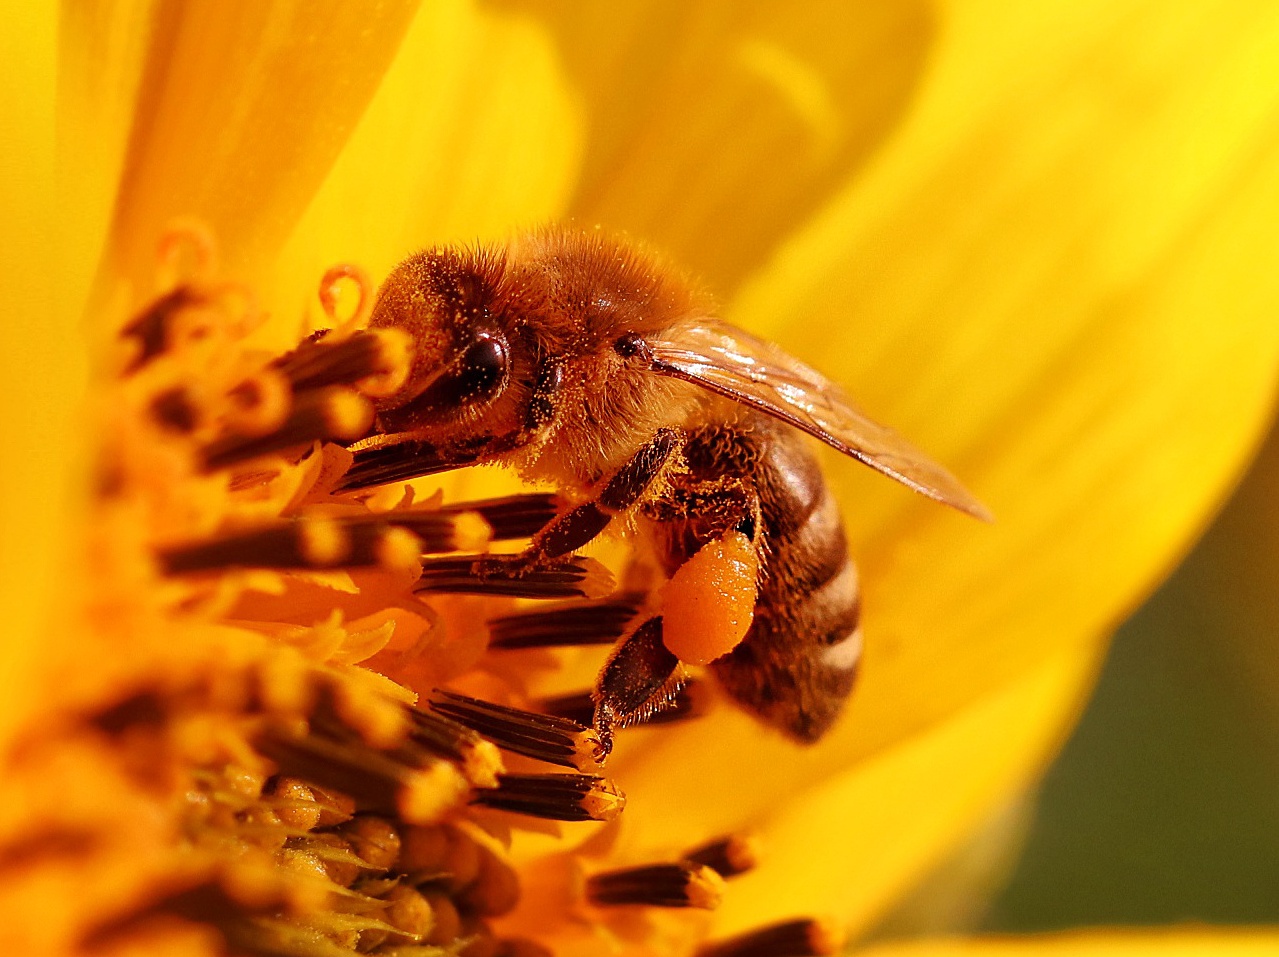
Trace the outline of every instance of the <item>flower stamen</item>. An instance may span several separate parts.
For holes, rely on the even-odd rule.
[[[723,941],[711,944],[697,951],[696,957],[829,957],[843,950],[845,935],[837,923],[823,919],[805,918],[763,927]]]
[[[439,512],[450,514],[459,511],[477,512],[491,527],[493,540],[502,541],[530,538],[556,517],[560,502],[559,497],[551,493],[528,493],[440,506]]]
[[[614,581],[608,569],[596,560],[580,556],[571,556],[530,566],[521,555],[465,555],[424,561],[420,578],[414,588],[415,593],[451,593],[538,599],[597,598],[611,590]]]
[[[599,770],[600,742],[594,731],[570,720],[495,704],[438,689],[429,696],[430,708],[472,729],[505,750],[548,763],[589,773]]]
[[[344,521],[326,518],[308,517],[299,520],[265,526],[205,541],[165,548],[157,556],[163,570],[170,575],[224,570],[232,568],[317,569],[349,567],[406,567],[424,550],[449,551],[455,529],[453,523],[439,523],[429,545],[404,528],[362,520]]]
[[[297,395],[293,407],[279,427],[264,435],[235,432],[228,433],[206,446],[202,454],[204,470],[211,471],[292,448],[304,447],[316,441],[350,441],[363,435],[373,422],[373,407],[363,396],[346,388],[330,387]]]
[[[732,878],[748,872],[758,865],[760,853],[758,841],[748,836],[738,835],[731,835],[707,843],[696,848],[683,855],[686,861],[709,867],[724,878]]]
[[[625,797],[611,781],[599,776],[584,774],[498,774],[498,787],[476,789],[471,803],[482,806],[540,818],[565,821],[609,821],[620,815],[625,805]]]
[[[592,875],[586,882],[586,896],[596,906],[623,906],[634,905],[655,907],[713,909],[721,903],[725,881],[711,868],[689,862],[680,862],[621,869]]]
[[[407,707],[405,711],[409,721],[408,739],[414,744],[458,765],[467,781],[477,787],[495,787],[502,765],[496,747],[468,728],[448,718],[414,707]]]
[[[637,593],[626,593],[599,600],[576,602],[549,609],[508,615],[490,620],[490,650],[504,650],[567,646],[612,644],[626,632],[628,626],[644,605],[644,595]]]
[[[336,385],[352,385],[364,394],[376,397],[392,393],[400,387],[410,365],[409,356],[411,345],[406,335],[399,330],[363,330],[343,336],[325,329],[273,363],[272,368],[283,376],[296,392]]]

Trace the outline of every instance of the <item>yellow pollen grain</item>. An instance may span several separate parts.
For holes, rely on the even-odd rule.
[[[330,885],[329,874],[323,862],[313,853],[286,847],[278,855],[278,864],[281,870],[290,875],[302,879],[294,882],[298,886],[324,887]]]
[[[306,831],[318,826],[322,810],[316,800],[314,792],[302,781],[295,778],[281,778],[276,783],[271,796],[275,812],[283,824],[294,829]]]
[[[354,816],[355,808],[355,801],[347,795],[340,792],[327,790],[311,783],[310,787],[320,808],[319,827],[332,827],[348,821]]]
[[[386,912],[386,920],[399,930],[418,939],[424,939],[431,935],[435,927],[434,911],[429,900],[414,888],[401,884],[392,889],[386,896],[389,905]]]
[[[356,855],[376,870],[389,870],[394,867],[400,855],[401,837],[393,824],[384,818],[376,816],[360,816],[343,825],[339,833],[350,842]]]
[[[344,441],[358,439],[367,432],[372,423],[374,413],[371,404],[361,395],[345,389],[332,389],[326,398],[325,409],[325,419],[332,437]]]
[[[394,394],[402,388],[410,372],[413,352],[412,339],[406,331],[393,328],[383,328],[371,332],[378,337],[381,348],[381,370],[360,380],[355,384],[361,393],[374,398],[383,398]]]
[[[430,905],[435,923],[433,930],[427,935],[426,943],[443,946],[453,943],[462,933],[462,920],[455,904],[446,894],[438,890],[422,891],[423,896]]]
[[[459,826],[463,823],[459,821],[459,825],[445,829],[446,844],[443,870],[448,874],[444,885],[451,893],[455,893],[472,884],[479,876],[481,868],[481,849],[478,843]]]
[[[350,545],[349,537],[346,531],[334,521],[322,518],[308,518],[299,523],[297,533],[299,550],[303,558],[309,565],[320,568],[331,567],[341,564],[348,556]]]
[[[468,783],[452,765],[445,762],[439,762],[429,767],[413,772],[401,790],[398,800],[398,809],[401,819],[412,824],[425,824],[438,820],[463,800],[469,789]]]
[[[711,868],[703,866],[691,875],[687,887],[687,895],[689,906],[708,910],[715,909],[722,901],[726,885],[724,879]]]
[[[492,540],[492,528],[479,512],[462,512],[455,517],[454,524],[454,545],[457,550],[466,551],[478,551],[487,546]]]
[[[355,851],[351,842],[338,834],[327,833],[311,834],[306,838],[308,850],[322,863],[326,875],[332,882],[341,886],[348,886],[354,883],[365,871],[370,869]]]
[[[580,803],[582,808],[593,820],[602,821],[612,821],[622,814],[626,804],[626,799],[624,794],[614,786],[607,782],[603,782],[582,798]]]
[[[500,750],[488,740],[476,742],[474,747],[469,749],[463,764],[464,776],[476,787],[492,788],[498,785],[497,775],[504,770]]]
[[[409,530],[399,527],[393,527],[385,531],[376,544],[376,556],[379,567],[390,570],[409,570],[418,566],[422,553],[422,544],[420,539]]]
[[[401,870],[407,873],[417,872],[436,873],[444,873],[449,846],[448,834],[442,826],[413,826],[405,829],[403,833],[399,866]]]
[[[519,877],[514,868],[509,862],[497,842],[478,846],[480,850],[479,870],[475,881],[466,889],[463,899],[465,905],[481,916],[498,916],[508,913],[517,906],[520,896],[520,886]]]

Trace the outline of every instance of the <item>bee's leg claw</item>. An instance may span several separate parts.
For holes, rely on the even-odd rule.
[[[614,516],[632,507],[642,496],[680,445],[682,436],[676,429],[660,429],[652,440],[643,446],[609,479],[596,499],[579,505],[555,519],[540,532],[526,554],[535,562],[568,554],[588,543],[601,533]]]
[[[614,724],[613,717],[608,710],[597,707],[593,723],[599,744],[596,759],[599,764],[603,764],[612,751],[614,741],[613,728]]]
[[[602,670],[593,695],[595,707],[593,724],[607,753],[611,750],[613,731],[647,720],[654,712],[669,706],[687,679],[678,659],[665,647],[662,638],[662,618],[658,616],[645,621],[617,647]]]

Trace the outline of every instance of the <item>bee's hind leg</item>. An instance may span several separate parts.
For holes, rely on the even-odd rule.
[[[615,516],[628,510],[639,501],[682,445],[683,434],[677,429],[661,429],[624,464],[605,484],[596,498],[577,506],[551,522],[538,534],[524,556],[532,564],[569,554],[597,537]]]
[[[599,675],[592,697],[595,705],[593,722],[601,743],[603,756],[611,752],[613,731],[644,721],[657,711],[669,706],[688,678],[677,657],[667,649],[663,640],[663,617],[657,616],[646,620],[615,649]]]

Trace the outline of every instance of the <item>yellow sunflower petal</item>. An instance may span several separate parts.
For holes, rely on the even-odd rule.
[[[1133,931],[1121,930],[1084,932],[1021,938],[891,942],[856,951],[859,957],[1264,957],[1279,952],[1279,932],[1262,930],[1176,928],[1165,930]]]
[[[412,0],[396,0],[376,5],[302,2],[156,6],[140,17],[134,4],[120,3],[106,26],[89,18],[70,18],[69,28],[96,28],[91,37],[74,37],[66,44],[83,52],[112,42],[140,19],[148,40],[144,48],[134,43],[118,55],[144,56],[109,240],[115,270],[147,293],[157,237],[174,216],[195,216],[207,222],[218,236],[232,275],[251,277],[264,252],[273,254],[304,209],[361,114],[397,48],[417,3]],[[84,68],[111,56],[79,55],[72,64]]]
[[[804,222],[836,186],[857,171],[902,117],[925,66],[935,29],[930,5],[920,2],[850,5],[821,0],[748,6],[724,0],[713,3],[654,2],[635,7],[621,22],[613,6],[565,7],[546,16],[568,70],[584,96],[591,132],[570,214],[587,224],[599,222],[629,231],[664,247],[726,296],[780,239]]]
[[[918,879],[921,872],[939,864],[958,835],[976,830],[995,807],[1033,782],[1067,731],[1097,664],[1096,653],[1073,653],[1055,658],[928,732],[795,794],[776,811],[767,810],[745,825],[765,847],[761,868],[740,879],[716,916],[716,929],[732,934],[774,920],[814,913],[837,915],[856,933],[874,924]],[[685,788],[682,804],[697,806],[697,781]],[[631,786],[632,805],[653,796]]]
[[[1110,620],[1168,556],[1239,452],[1273,372],[1277,335],[1257,336],[1229,394],[1246,412],[1205,438],[1203,402],[1245,340],[1239,329],[1201,330],[1190,321],[1232,276],[1250,278],[1256,262],[1238,254],[1249,229],[1264,237],[1277,193],[1260,146],[1252,168],[1232,158],[1259,143],[1272,101],[1235,96],[1241,78],[1273,77],[1273,23],[1136,15],[1062,4],[1059,11],[1017,11],[997,44],[987,37],[1000,9],[943,10],[924,94],[886,150],[781,257],[739,312],[818,320],[869,309],[886,320],[878,335],[845,333],[867,349],[838,374],[865,372],[871,402],[971,474],[1005,521],[990,533],[869,483],[855,527],[864,552],[872,620],[866,686],[839,738],[805,752],[768,737],[736,711],[676,732],[637,734],[613,769],[632,795],[619,847],[633,853],[754,825],[775,844],[774,865],[747,880],[720,920],[726,930],[793,912],[832,909],[864,925],[991,807],[1026,785],[1061,732],[1096,661],[1096,626]],[[151,243],[169,213],[197,213],[218,228],[240,273],[276,248],[297,220],[369,99],[403,27],[402,10],[372,25],[290,6],[207,14],[166,7],[157,17],[142,78],[139,120],[129,137],[114,235],[124,273],[138,280],[149,270]],[[818,79],[773,35],[738,42],[734,53],[818,132],[840,122]],[[384,138],[412,103],[420,65],[407,61],[365,143],[316,208],[316,233],[331,243]],[[475,49],[522,52],[542,70],[549,119],[518,114],[497,77],[492,101],[534,135],[575,127],[542,37],[500,17]],[[493,169],[529,173],[527,183],[563,187],[573,147],[528,171],[500,151],[512,141],[501,125],[481,128],[452,158],[464,167],[455,183],[468,208],[486,198],[486,165],[467,166],[472,148],[497,145]],[[1152,184],[1141,178],[1152,160],[1163,160],[1187,106],[1212,113],[1211,136],[1197,137]],[[1122,76],[1120,106],[1103,110],[1067,82],[1084,65]],[[207,51],[235,54],[248,36],[246,59],[230,68],[235,95],[218,102]],[[425,189],[416,195],[433,220],[462,224],[488,221]],[[921,317],[952,297],[969,338],[936,336]],[[375,263],[420,223],[413,199],[385,237],[363,249]],[[950,269],[960,240],[970,240],[981,264],[1020,256],[1021,270]],[[464,128],[445,116],[430,136],[406,149],[407,163],[428,155],[431,142],[456,142]],[[1248,287],[1257,299],[1225,298],[1228,318],[1258,314],[1274,300],[1270,286]],[[889,250],[874,283],[848,284],[849,264]],[[514,174],[493,196],[493,223],[521,206]],[[711,272],[740,276],[754,254],[728,251]],[[1148,349],[1142,337],[1164,322],[1185,340]],[[1170,432],[1162,458],[1146,459],[1145,427]],[[433,7],[442,25],[472,23],[468,7]],[[1023,154],[991,145],[1001,133],[1026,128]],[[743,767],[769,768],[757,790],[741,788]],[[1000,175],[1001,188],[971,190],[973,171]],[[298,43],[319,46],[318,66],[298,66]],[[1112,35],[1146,42],[1135,65]],[[350,634],[310,634],[320,655]],[[1141,525],[1117,520],[1147,504],[1158,513]],[[953,401],[960,382],[1002,383]],[[1020,341],[1017,320],[1030,313],[1045,319]],[[358,48],[335,67],[333,36]],[[1077,596],[1060,584],[1090,561]],[[389,179],[379,215],[386,216],[387,198],[414,181]],[[907,396],[898,369],[924,383]],[[1009,85],[1008,76],[1030,76],[1030,92]],[[1110,406],[1131,400],[1136,410],[1112,416]],[[1203,36],[1221,49],[1186,51]],[[1115,567],[1095,555],[1113,543]],[[844,168],[859,162],[850,137]],[[1114,201],[1136,197],[1135,213]],[[884,130],[896,115],[874,114]]]
[[[513,228],[560,216],[576,168],[582,133],[579,112],[559,68],[549,36],[526,19],[452,0],[426,5],[415,20],[380,87],[329,176],[284,249],[276,278],[281,314],[296,315],[299,295],[313,298],[317,278],[334,262],[355,260],[378,281],[403,257],[427,244],[502,238]]]
[[[60,213],[67,227],[63,231],[64,252],[76,256],[85,268],[64,274],[63,298],[69,315],[81,312],[113,213],[148,49],[160,20],[158,0],[123,0],[117,3],[63,4],[58,25],[57,135]]]
[[[7,732],[30,690],[28,664],[41,645],[57,582],[55,561],[65,545],[63,534],[73,498],[69,474],[76,448],[67,435],[82,392],[83,363],[74,345],[78,341],[74,316],[60,307],[63,280],[85,272],[74,248],[66,248],[53,212],[58,194],[55,151],[56,10],[51,4],[24,5],[18,17],[6,17],[0,51],[4,80],[0,85],[6,129],[2,178],[6,260],[6,318],[0,325],[0,419],[4,422],[4,465],[0,472],[0,578],[3,582],[5,633],[0,646],[0,738]]]
[[[907,432],[972,483],[999,518],[984,528],[832,458],[830,474],[843,499],[865,573],[867,654],[849,719],[815,750],[797,750],[738,717],[672,730],[634,750],[619,748],[615,774],[652,792],[695,780],[704,794],[733,797],[680,808],[680,829],[702,820],[710,832],[751,820],[832,773],[918,732],[1071,648],[1086,655],[1172,561],[1253,445],[1272,398],[1279,351],[1279,274],[1265,266],[1279,209],[1279,15],[1250,5],[1179,8],[1062,4],[1036,8],[948,7],[931,74],[908,123],[878,161],[758,279],[734,313],[743,324],[772,333],[854,386],[873,412]],[[653,828],[646,839],[659,843],[672,821],[635,815],[628,826]],[[736,786],[742,767],[767,767],[748,789]]]
[[[989,17],[955,15],[954,47],[939,59],[936,100],[926,97],[897,149],[786,257],[742,314],[786,322],[816,349],[816,329],[847,329],[852,316],[873,315],[877,320],[825,347],[876,411],[938,454],[974,485],[999,518],[994,529],[978,530],[888,487],[839,469],[834,481],[856,505],[848,515],[865,562],[867,600],[880,651],[869,655],[860,726],[844,728],[850,747],[863,750],[1005,680],[1055,648],[1088,640],[1112,626],[1171,563],[1253,448],[1270,412],[1279,355],[1279,279],[1264,259],[1279,209],[1279,15],[1240,5],[1166,14],[1138,8],[1105,29],[1098,11],[1072,7],[1061,22],[1026,22],[1013,65],[1024,81],[1013,98],[964,89],[942,77],[948,69],[961,78],[967,57],[988,63],[999,49],[988,40]],[[932,132],[966,92],[986,108],[943,150]],[[1084,63],[1111,78],[1099,91],[1076,78]],[[1020,152],[1009,151],[998,130],[1018,129]],[[829,270],[811,265],[819,248],[830,252]],[[890,203],[891,224],[869,209]],[[845,278],[870,258],[868,274]]]

